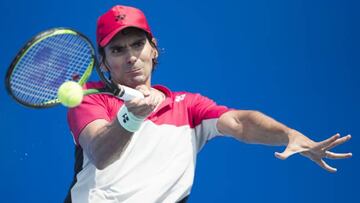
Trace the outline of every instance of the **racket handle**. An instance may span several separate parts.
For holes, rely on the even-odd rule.
[[[135,98],[144,98],[144,95],[139,91],[129,87],[122,85],[121,84],[122,89],[123,87],[124,93],[121,97],[120,95],[119,98],[125,101],[127,101],[131,100]]]

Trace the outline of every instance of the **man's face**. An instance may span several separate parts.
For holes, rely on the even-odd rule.
[[[145,32],[137,29],[129,28],[124,31],[117,34],[104,49],[105,53],[105,57],[106,67],[110,73],[113,83],[120,84],[135,88],[140,85],[151,85],[151,74],[153,66],[153,59],[157,57],[157,50],[150,43],[146,36]]]

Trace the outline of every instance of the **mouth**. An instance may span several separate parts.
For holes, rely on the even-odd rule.
[[[139,73],[141,70],[141,68],[136,68],[138,69],[134,69],[126,72],[127,73]]]

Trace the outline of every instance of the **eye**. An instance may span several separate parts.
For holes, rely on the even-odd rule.
[[[136,48],[140,48],[144,46],[145,44],[146,43],[142,40],[140,41],[138,41],[133,44],[133,47]]]
[[[117,53],[121,53],[125,50],[124,49],[123,47],[117,47],[119,46],[115,47],[112,47],[111,52],[112,53],[116,54]]]

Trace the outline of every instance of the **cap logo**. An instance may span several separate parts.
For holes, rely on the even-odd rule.
[[[121,14],[114,17],[117,18],[114,20],[119,21],[124,20],[126,16],[125,14]]]

